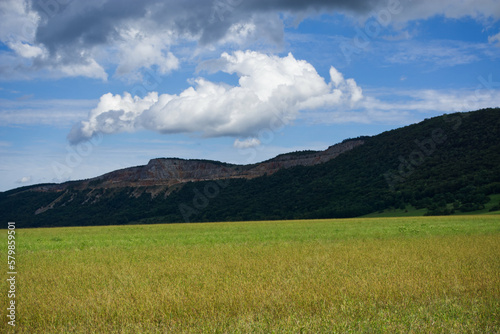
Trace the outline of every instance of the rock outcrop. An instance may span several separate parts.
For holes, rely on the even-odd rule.
[[[362,139],[346,140],[339,144],[334,145],[323,151],[308,151],[283,154],[269,160],[259,163],[247,165],[238,165],[206,160],[190,160],[175,158],[159,158],[150,160],[147,165],[132,167],[114,171],[88,180],[64,183],[64,184],[40,187],[39,191],[65,191],[70,185],[81,190],[90,188],[94,189],[105,188],[105,189],[127,187],[167,187],[188,182],[237,178],[245,178],[249,179],[272,174],[282,169],[297,166],[310,166],[326,162],[364,143]]]

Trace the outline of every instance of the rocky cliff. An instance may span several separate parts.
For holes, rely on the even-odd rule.
[[[121,169],[87,180],[66,183],[58,185],[41,186],[37,189],[31,190],[48,191],[64,191],[70,186],[81,190],[90,188],[95,189],[103,188],[140,187],[168,187],[189,182],[238,178],[245,178],[250,179],[265,175],[271,175],[281,169],[297,166],[310,166],[326,162],[364,143],[363,139],[353,139],[334,145],[323,151],[308,151],[283,154],[269,160],[259,163],[247,165],[238,165],[206,160],[190,160],[174,158],[161,158],[153,159],[146,165]]]
[[[189,160],[174,158],[163,158],[153,159],[146,165],[114,171],[95,178],[88,181],[88,185],[95,187],[102,187],[107,188],[114,187],[161,186],[170,186],[181,183],[234,178],[253,178],[265,175],[270,175],[281,169],[297,166],[310,166],[326,162],[349,150],[363,144],[363,140],[351,140],[330,147],[324,151],[309,151],[284,154],[260,163],[248,165],[238,165],[206,160]]]

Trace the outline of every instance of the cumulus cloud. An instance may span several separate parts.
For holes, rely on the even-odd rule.
[[[201,68],[212,72],[221,71],[239,76],[239,84],[235,86],[212,82],[200,77],[194,80],[195,84],[177,95],[150,93],[143,98],[126,93],[119,95],[106,94],[102,96],[96,108],[90,112],[88,119],[75,125],[68,136],[69,142],[76,143],[86,140],[99,133],[109,134],[121,132],[129,132],[145,129],[167,134],[178,133],[196,134],[207,137],[228,136],[238,137],[255,135],[261,129],[267,127],[274,122],[289,123],[302,111],[323,108],[350,108],[362,99],[362,91],[353,79],[344,79],[343,75],[334,68],[330,68],[330,83],[326,82],[308,62],[295,59],[291,53],[285,57],[273,56],[251,51],[238,51],[231,54],[223,53],[219,59],[204,63]]]

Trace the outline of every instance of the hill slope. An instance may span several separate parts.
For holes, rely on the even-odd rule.
[[[472,211],[482,208],[488,200],[488,195],[500,193],[500,108],[464,113],[457,113],[429,119],[420,123],[353,141],[345,141],[351,145],[332,158],[325,158],[326,151],[284,155],[256,165],[241,166],[196,160],[154,159],[147,165],[114,172],[90,180],[17,189],[0,194],[0,211],[5,219],[17,221],[19,226],[57,226],[171,222],[354,217],[390,208],[403,208],[407,205],[426,209],[431,214],[449,214],[455,211]],[[173,162],[194,162],[189,172],[184,168],[180,173],[161,176]]]

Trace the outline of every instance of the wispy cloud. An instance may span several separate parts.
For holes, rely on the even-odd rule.
[[[500,47],[500,32],[496,34],[488,37],[488,42],[495,45],[495,46]]]
[[[439,90],[422,89],[408,90],[399,90],[391,88],[365,91],[365,96],[359,103],[357,108],[353,110],[346,110],[320,111],[304,113],[300,117],[311,123],[333,124],[354,123],[361,123],[368,124],[373,123],[406,124],[417,122],[430,116],[435,116],[450,112],[467,111],[500,106],[500,90],[483,87],[481,89]]]
[[[403,64],[414,63],[432,65],[438,68],[468,64],[479,61],[486,58],[491,59],[500,58],[499,54],[491,51],[491,46],[485,43],[475,43],[459,41],[441,40],[435,40],[424,43],[413,41],[396,44],[391,48],[396,48],[391,52],[387,52],[391,55],[385,58],[392,63]],[[387,45],[385,48],[380,48],[380,50],[386,50],[391,47]]]
[[[88,114],[88,110],[95,106],[96,100],[82,100],[60,99],[54,100],[26,99],[17,100],[0,99],[0,123],[2,126],[25,125],[49,125],[61,127],[70,125]]]

